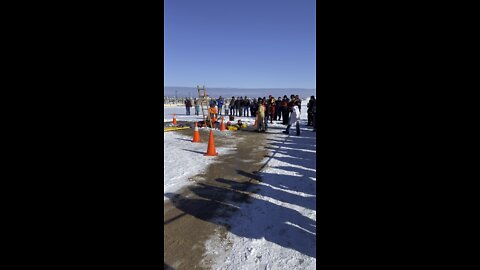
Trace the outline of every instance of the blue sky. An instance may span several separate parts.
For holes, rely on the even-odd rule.
[[[210,87],[267,88],[316,88],[316,7],[315,0],[164,0],[164,85],[194,87],[198,84]]]

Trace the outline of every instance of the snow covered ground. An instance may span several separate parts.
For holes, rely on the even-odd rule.
[[[241,206],[239,212],[228,222],[231,226],[226,239],[221,239],[218,233],[207,242],[207,249],[214,259],[213,269],[316,269],[316,143],[315,132],[310,128],[302,127],[301,136],[287,136],[281,133],[282,129],[270,129],[269,142],[268,148],[272,151],[270,157],[263,161],[266,166],[261,172],[260,190],[252,197],[251,201]],[[270,127],[283,127],[275,124]]]
[[[190,183],[189,178],[201,173],[211,164],[215,161],[215,157],[203,157],[199,158],[199,153],[206,153],[208,142],[194,143],[191,142],[193,136],[185,136],[175,132],[164,132],[164,193],[173,193]],[[227,147],[215,147],[220,156],[223,155],[234,149],[234,144]],[[164,195],[164,201],[168,199]]]
[[[226,238],[221,237],[220,233],[215,234],[205,243],[207,260],[213,263],[212,269],[316,269],[316,133],[309,127],[305,127],[307,116],[306,100],[302,107],[302,125],[301,136],[295,136],[295,128],[291,128],[291,137],[281,133],[286,127],[280,124],[269,124],[267,139],[270,155],[261,162],[266,166],[260,171],[261,181],[258,185],[259,189],[248,201],[242,204],[238,211],[228,222],[230,226]],[[196,175],[215,159],[200,159],[191,155],[191,151],[205,152],[207,143],[191,144],[190,139],[174,133],[165,133],[164,167],[165,171],[165,192],[172,192],[189,183],[187,178]],[[203,117],[186,116],[184,107],[167,107],[165,111],[165,122],[171,122],[170,114],[177,113],[177,120],[192,121],[199,120]],[[253,124],[254,119],[242,117],[242,120]],[[219,153],[231,150],[217,148]]]

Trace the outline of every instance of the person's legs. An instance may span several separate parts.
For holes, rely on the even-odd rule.
[[[297,121],[296,126],[297,136],[300,136],[300,121]]]
[[[316,130],[316,118],[315,114],[312,114],[313,129],[314,133]]]
[[[264,129],[264,125],[263,123],[264,119],[262,117],[258,116],[257,129],[259,132],[263,130]]]
[[[286,130],[282,132],[284,133],[287,134],[289,134],[291,125],[289,124],[288,123]]]
[[[288,111],[284,110],[283,113],[283,123],[284,125],[288,125],[289,118],[288,117]]]

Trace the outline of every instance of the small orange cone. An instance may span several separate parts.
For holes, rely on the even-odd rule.
[[[198,128],[197,122],[195,122],[195,127],[194,131],[193,140],[192,142],[197,143],[201,142],[200,140],[200,136]]]
[[[208,156],[218,156],[218,154],[215,149],[214,140],[213,132],[214,131],[210,130],[210,134],[209,139],[207,153],[203,155]]]
[[[177,123],[176,119],[176,115],[174,112],[173,124],[176,125]]]
[[[220,131],[225,131],[226,130],[224,122],[224,117],[222,117],[221,128],[220,126]]]

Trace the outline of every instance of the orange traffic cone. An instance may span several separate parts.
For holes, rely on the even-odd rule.
[[[195,122],[195,127],[194,131],[193,140],[192,142],[197,143],[201,142],[200,140],[200,136],[198,128],[197,122]]]
[[[222,117],[221,128],[220,126],[220,131],[225,131],[226,130],[224,122],[224,117]]]
[[[215,149],[214,140],[213,132],[214,131],[210,130],[210,133],[208,146],[207,153],[203,155],[208,156],[218,156],[218,154]]]
[[[177,123],[176,119],[176,115],[174,112],[173,124],[176,125]]]

